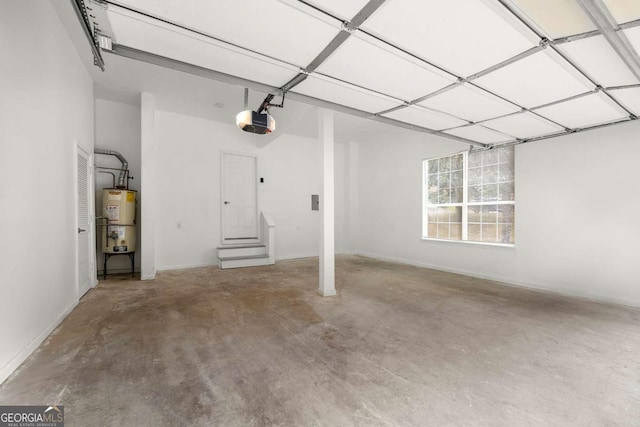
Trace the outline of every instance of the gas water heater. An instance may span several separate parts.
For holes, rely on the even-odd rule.
[[[103,216],[106,224],[102,228],[102,252],[106,254],[121,253],[131,253],[136,251],[136,191],[121,189],[103,189]]]

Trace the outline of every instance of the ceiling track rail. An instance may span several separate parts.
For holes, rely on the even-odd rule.
[[[279,90],[279,88],[206,68],[184,62],[126,46],[113,43],[113,49],[105,52],[118,56],[190,74],[209,79],[266,93],[270,93]],[[422,133],[439,136],[462,143],[482,148],[488,148],[490,145],[423,127],[384,117],[380,117],[368,112],[356,109],[294,92],[290,92],[286,95],[289,99],[359,117]]]
[[[366,20],[369,17],[386,1],[384,0],[370,0],[354,17],[350,22],[343,22],[341,30],[329,43],[311,62],[307,67],[301,70],[299,74],[283,85],[280,89],[285,93],[301,83],[340,47]],[[326,14],[327,13],[318,8],[310,5],[306,2],[302,1],[301,3],[313,8]]]
[[[579,94],[568,97],[564,99],[554,101],[534,107],[528,110],[534,112],[539,109],[563,103],[569,101],[582,98],[599,92],[602,90],[600,88],[596,88],[593,90],[589,91]]]
[[[451,71],[440,66],[410,52],[396,45],[369,32],[362,29],[357,30],[376,40],[413,58],[442,72],[457,80],[463,79],[463,77],[456,74]]]
[[[578,0],[578,3],[617,54],[638,80],[640,80],[640,58],[631,45],[624,33],[619,31],[617,23],[601,0]]]
[[[446,92],[450,90],[454,89],[462,85],[466,81],[463,79],[458,79],[457,81],[449,85],[442,88],[431,93],[421,97],[413,100],[408,103],[410,105],[419,103],[427,100],[428,99]],[[391,109],[394,110],[404,107],[403,105],[398,108]],[[391,111],[385,111],[379,114],[382,114]]]
[[[592,77],[578,66],[575,62],[571,60],[553,43],[548,43],[550,48],[579,73],[583,76],[593,85],[595,89],[600,90],[622,110],[628,114],[630,119],[635,119],[636,117],[626,106],[609,93],[606,89],[601,87]],[[543,40],[547,39],[535,29],[508,4],[507,4],[506,0],[498,0],[499,3],[510,13],[531,31]],[[587,1],[589,0],[578,0],[578,2]]]
[[[592,37],[602,35],[601,30],[598,29],[586,32],[559,38],[549,42],[554,45],[559,45]],[[619,32],[622,30],[635,27],[640,26],[640,19],[635,20],[631,21],[621,24],[620,23],[615,31]]]
[[[640,19],[636,19],[638,20],[635,20],[624,23],[618,25],[619,29],[620,30],[632,28],[640,26]]]
[[[501,147],[505,146],[516,145],[533,142],[564,136],[583,132],[595,130],[628,122],[638,119],[636,118],[630,118],[619,120],[612,122],[596,125],[580,128],[574,129],[570,131],[557,133],[536,137],[520,139],[499,144],[495,144],[495,147]]]
[[[546,48],[547,44],[547,40],[543,38],[539,45],[531,48],[512,57],[505,60],[486,69],[472,75],[464,79],[466,81],[471,81],[477,79],[502,68],[509,65],[519,61],[532,55]]]
[[[308,2],[303,0],[296,0],[301,4],[302,4],[323,14],[338,21],[342,21],[342,19],[332,14],[327,11]]]
[[[572,42],[589,38],[601,35],[601,31],[597,30],[587,32],[555,39],[549,43],[555,45],[560,45]]]
[[[389,95],[385,93],[374,90],[345,80],[334,77],[321,73],[316,72],[315,74],[341,83],[349,85],[354,87],[380,96],[396,102],[400,104],[407,104],[407,102],[401,99],[394,96]]]
[[[94,58],[94,65],[98,66],[103,71],[105,71],[105,64],[100,51],[98,41],[96,35],[92,31],[91,26],[84,2],[84,0],[70,0],[74,10],[80,22],[84,34],[89,42]]]
[[[640,84],[628,84],[630,85],[611,86],[606,88],[606,90],[612,90],[627,89],[640,88]]]

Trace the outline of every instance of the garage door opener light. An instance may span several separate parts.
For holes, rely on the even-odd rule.
[[[244,131],[259,134],[269,134],[275,130],[275,120],[269,113],[269,107],[277,107],[282,108],[284,104],[284,99],[285,95],[283,91],[282,104],[272,104],[271,101],[275,95],[269,93],[256,111],[248,110],[248,88],[245,88],[244,93],[244,110],[237,114],[236,119],[236,125]]]

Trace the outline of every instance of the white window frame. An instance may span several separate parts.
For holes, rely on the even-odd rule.
[[[468,240],[468,211],[470,206],[503,205],[513,205],[515,215],[515,194],[514,200],[510,201],[469,202],[468,185],[468,160],[470,149],[459,152],[437,157],[426,158],[422,160],[422,196],[423,200],[422,209],[422,240],[452,243],[459,243],[475,245],[480,245],[504,247],[515,247],[515,237],[513,243],[489,242],[485,242],[473,240]],[[429,204],[427,191],[428,181],[428,162],[458,155],[463,153],[463,199],[462,203]],[[462,238],[458,240],[428,237],[428,207],[462,207]],[[515,216],[511,223],[515,228]],[[515,184],[515,174],[514,176],[514,186]]]

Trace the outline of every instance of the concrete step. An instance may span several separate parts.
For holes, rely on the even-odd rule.
[[[218,247],[218,257],[240,257],[260,255],[266,255],[267,253],[266,247],[263,245],[243,245],[241,246]]]
[[[268,255],[264,254],[263,255],[241,256],[237,257],[233,256],[227,257],[218,257],[218,268],[225,269],[236,268],[257,266],[266,265],[270,265],[270,260]]]

